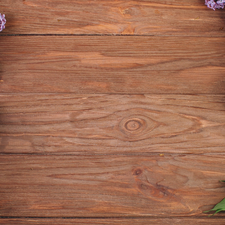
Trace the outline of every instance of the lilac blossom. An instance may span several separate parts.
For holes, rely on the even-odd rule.
[[[205,0],[205,5],[209,6],[207,7],[212,9],[214,10],[217,9],[221,9],[222,8],[223,9],[225,5],[225,0]]]
[[[6,21],[5,16],[3,13],[2,16],[0,12],[0,33],[4,28],[5,30],[5,25]]]

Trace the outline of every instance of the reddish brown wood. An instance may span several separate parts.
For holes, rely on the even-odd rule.
[[[16,225],[14,224],[21,225],[72,225],[76,224],[77,225],[91,225],[89,224],[98,225],[140,225],[153,225],[151,224],[158,225],[190,225],[194,224],[199,225],[224,225],[224,218],[191,218],[193,219],[187,218],[173,218],[175,219],[167,218],[157,218],[153,219],[145,218],[137,218],[139,219],[131,218],[114,218],[106,219],[108,218],[96,219],[92,218],[88,219],[37,219],[33,218],[33,219],[29,218],[31,219],[0,219],[0,224],[9,225]]]
[[[146,93],[171,93],[194,94],[206,93],[225,94],[225,74],[224,60],[225,48],[223,48],[225,38],[191,37],[90,37],[57,37],[53,36],[47,37],[20,37],[1,37],[0,48],[0,61],[1,73],[0,92],[33,92],[37,93],[50,92],[97,93],[127,93],[132,94],[137,93],[141,94]]]
[[[167,1],[147,0],[122,0],[118,1],[112,0],[91,0],[87,1],[79,0],[37,0],[8,0],[0,2],[1,12],[6,14],[7,24],[3,34],[95,34],[124,34],[153,35],[204,36],[224,36],[224,21],[225,19],[223,10],[218,10],[214,12],[206,7],[203,0],[199,1],[193,0],[171,0]]]
[[[225,15],[223,10],[210,10],[204,4],[204,0],[172,0],[168,1],[144,0],[84,0],[8,0],[0,2],[0,13],[5,13],[7,21],[6,28],[0,35],[0,215],[0,224],[32,224],[36,225],[53,224],[84,224],[141,224],[172,225],[211,224],[220,225],[224,224],[224,213],[209,219],[202,211],[210,209],[224,197],[224,186],[218,181],[225,178],[224,136],[225,112],[225,66],[224,29]]]
[[[225,178],[225,159],[224,154],[212,155],[165,155],[163,156],[151,155],[143,157],[115,155],[113,156],[96,156],[88,157],[64,156],[10,155],[0,155],[0,191],[0,216],[18,216],[25,217],[29,216],[40,217],[96,217],[119,216],[185,216],[201,215],[202,211],[207,210],[211,208],[224,197],[224,185],[218,181]]]
[[[223,95],[219,96],[215,95],[198,96],[178,95],[86,95],[64,94],[0,94],[0,151],[3,153],[35,153],[76,154],[80,155],[87,154],[97,154],[134,153],[138,154],[151,152],[164,153],[191,153],[224,152],[225,142],[225,134],[224,129],[225,121],[224,110],[225,100]]]

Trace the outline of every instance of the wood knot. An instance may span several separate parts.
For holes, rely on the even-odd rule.
[[[138,168],[138,169],[135,170],[133,174],[134,175],[138,176],[138,175],[142,174],[142,170]]]
[[[121,132],[123,138],[128,140],[131,141],[135,141],[142,140],[146,138],[149,138],[150,132],[156,128],[157,127],[157,123],[144,115],[140,115],[136,114],[132,115],[131,115],[122,119],[119,124],[119,128]]]
[[[146,128],[147,124],[144,118],[139,117],[133,117],[129,118],[125,118],[121,121],[120,126],[121,131],[127,135],[131,136],[130,137],[138,135],[143,132]]]
[[[133,131],[135,131],[139,129],[143,124],[145,122],[139,119],[134,119],[136,118],[129,120],[125,123],[125,129],[132,132]]]
[[[126,18],[131,18],[132,16],[136,16],[141,13],[139,9],[137,8],[139,7],[130,7],[128,8],[120,9],[121,14]]]
[[[124,17],[131,17],[132,15],[133,14],[134,14],[132,9],[131,8],[127,8],[123,10],[122,9],[122,13]]]

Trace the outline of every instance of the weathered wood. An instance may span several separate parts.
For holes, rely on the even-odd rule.
[[[143,157],[129,156],[91,156],[93,157],[60,156],[14,155],[0,156],[0,200],[0,216],[21,216],[50,217],[54,216],[61,217],[71,217],[132,216],[164,216],[168,217],[177,216],[186,216],[201,215],[202,211],[207,210],[211,208],[224,197],[224,185],[218,181],[225,178],[225,159],[224,154],[212,155],[166,155],[163,157],[154,155]]]
[[[225,60],[224,56],[225,52],[224,44],[225,38],[187,37],[87,37],[58,37],[54,36],[46,37],[1,37],[0,48],[0,61],[1,73],[0,92],[55,92],[92,93],[167,93],[197,94],[199,93],[218,94],[225,93]]]
[[[1,13],[5,13],[7,21],[6,28],[1,34],[0,53],[0,214],[0,224],[108,224],[180,224],[184,225],[195,224],[224,224],[224,213],[210,219],[202,211],[210,209],[224,197],[224,185],[218,182],[225,177],[225,133],[224,129],[225,121],[225,72],[224,23],[225,15],[223,10],[212,11],[205,6],[204,1],[188,0],[172,0],[168,1],[144,0],[92,0],[88,1],[70,0],[8,0],[0,2]],[[133,36],[112,36],[128,34]]]
[[[0,2],[1,12],[6,14],[7,24],[3,34],[82,34],[119,34],[158,35],[201,36],[212,35],[217,36],[219,35],[224,36],[224,22],[225,18],[223,10],[218,10],[214,12],[206,7],[203,0],[199,1],[193,0],[171,0],[167,1],[149,0],[148,1],[142,0],[122,0],[118,1],[112,0],[91,0],[87,1],[79,0],[38,0],[9,0]]]
[[[91,154],[139,153],[137,154],[154,152],[161,153],[195,153],[224,152],[225,144],[225,133],[224,129],[225,123],[224,109],[225,99],[223,95],[219,96],[215,95],[198,96],[178,95],[86,95],[64,94],[0,94],[0,152],[5,153],[31,153],[80,154]]]
[[[158,218],[153,219],[145,218],[140,218],[136,219],[134,218],[130,219],[124,218],[114,218],[106,219],[108,218],[96,219],[92,218],[88,219],[39,219],[32,218],[28,219],[0,219],[0,224],[9,225],[13,224],[14,225],[69,225],[88,225],[92,224],[101,225],[182,225],[194,225],[192,224],[199,225],[224,225],[224,218],[204,218],[206,219],[200,218],[192,218],[194,219],[186,218],[173,218],[175,219],[167,218]]]

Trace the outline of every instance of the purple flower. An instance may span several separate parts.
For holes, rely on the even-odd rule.
[[[209,6],[207,7],[212,9],[213,9],[213,10],[222,8],[223,9],[225,5],[225,0],[205,0],[205,5]]]
[[[0,33],[4,28],[5,30],[5,25],[6,21],[5,16],[3,13],[2,16],[0,12]]]

